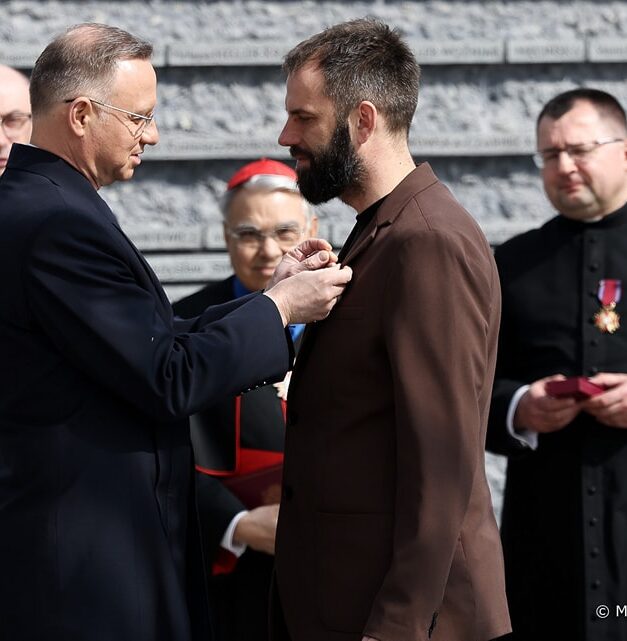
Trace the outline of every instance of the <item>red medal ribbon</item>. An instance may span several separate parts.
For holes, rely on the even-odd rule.
[[[599,281],[598,298],[603,307],[610,307],[620,301],[622,292],[621,281],[620,279],[604,279]]]

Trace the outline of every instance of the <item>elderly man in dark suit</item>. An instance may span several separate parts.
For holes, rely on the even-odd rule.
[[[4,171],[13,142],[28,143],[31,132],[31,119],[29,93],[29,83],[27,77],[16,70],[4,65],[0,65],[0,176]]]
[[[73,641],[185,641],[209,638],[191,482],[192,464],[187,417],[224,396],[282,377],[290,364],[290,340],[283,329],[289,322],[325,318],[351,273],[336,267],[313,271],[333,260],[323,241],[309,241],[285,256],[266,295],[255,295],[209,309],[188,322],[173,319],[171,307],[151,269],[120,228],[112,212],[96,192],[99,187],[132,177],[146,145],[157,144],[158,134],[154,120],[156,77],[150,61],[152,46],[119,29],[91,24],[72,28],[52,42],[38,58],[31,78],[32,146],[13,145],[7,168],[0,180],[0,344],[5,364],[0,374],[0,638],[15,641],[42,639]]]
[[[358,211],[357,222],[340,255],[339,260],[353,269],[353,280],[328,318],[306,329],[289,389],[283,494],[277,536],[276,579],[271,617],[274,638],[296,641],[427,641],[486,641],[509,631],[500,542],[485,475],[483,451],[495,360],[500,306],[499,282],[490,248],[474,220],[438,180],[427,163],[415,165],[406,142],[417,99],[419,68],[408,46],[386,25],[367,19],[336,25],[300,44],[287,55],[287,122],[279,139],[296,159],[301,193],[314,204],[338,196]]]
[[[267,638],[268,594],[274,561],[275,536],[280,494],[280,471],[285,433],[286,394],[289,372],[285,381],[260,387],[248,393],[224,399],[191,418],[192,440],[196,464],[197,496],[206,569],[214,620],[221,641],[262,641]],[[295,171],[284,163],[263,158],[240,167],[230,179],[221,204],[224,218],[224,237],[234,274],[226,280],[210,284],[173,305],[175,313],[185,318],[194,317],[208,306],[233,300],[265,287],[284,254],[317,231],[317,218],[298,190]],[[304,324],[289,326],[296,352],[299,348]],[[253,502],[232,486],[247,487],[250,482],[257,486]]]

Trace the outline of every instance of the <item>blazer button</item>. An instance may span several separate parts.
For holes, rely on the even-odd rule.
[[[287,484],[283,486],[283,497],[286,501],[290,501],[293,497],[293,489],[291,486]]]

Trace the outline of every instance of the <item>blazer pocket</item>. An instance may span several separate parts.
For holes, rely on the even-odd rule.
[[[344,514],[318,512],[316,516],[316,587],[319,615],[324,626],[331,630],[348,633],[362,633],[369,616],[373,602],[380,588],[391,561],[392,545],[392,515],[376,513]]]

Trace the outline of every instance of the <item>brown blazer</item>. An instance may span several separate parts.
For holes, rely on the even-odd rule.
[[[343,261],[354,269],[352,282],[328,318],[308,328],[295,367],[289,392],[284,487],[278,530],[274,608],[280,608],[292,641],[359,641],[363,633],[383,641],[485,641],[510,631],[504,586],[501,548],[484,469],[484,440],[494,370],[500,310],[500,287],[491,251],[477,224],[424,162],[394,189]],[[274,610],[270,620],[281,620]]]

